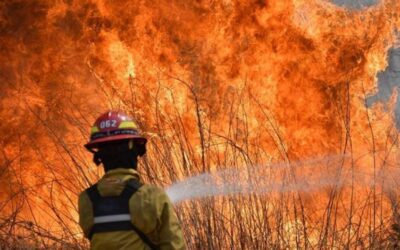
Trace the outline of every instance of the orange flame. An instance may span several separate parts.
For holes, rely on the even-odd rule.
[[[284,172],[273,172],[267,177],[294,183],[301,174],[290,162],[325,155],[346,155],[340,166],[312,171],[324,171],[338,179],[350,180],[345,187],[330,187],[313,193],[291,192],[281,195],[225,197],[189,202],[177,205],[190,248],[229,248],[233,242],[240,242],[242,248],[320,247],[325,246],[345,247],[354,246],[386,247],[393,242],[384,240],[399,232],[391,229],[392,224],[399,225],[397,193],[398,132],[395,115],[397,90],[391,92],[389,101],[378,101],[368,107],[365,100],[379,92],[377,74],[387,68],[387,51],[396,44],[396,31],[399,26],[399,4],[395,1],[382,1],[373,6],[352,11],[324,0],[242,1],[108,1],[104,0],[82,1],[31,1],[13,0],[0,3],[0,69],[1,152],[0,230],[18,235],[33,232],[44,245],[83,244],[77,225],[76,195],[100,176],[102,172],[90,163],[90,156],[82,147],[88,136],[88,129],[97,115],[110,108],[126,110],[132,114],[150,138],[149,152],[140,169],[146,180],[165,186],[176,180],[205,171],[214,171],[232,166],[238,168],[284,161],[288,167]],[[21,238],[6,239],[1,235],[0,241],[15,245]],[[354,173],[362,173],[365,186],[355,183],[361,178]]]

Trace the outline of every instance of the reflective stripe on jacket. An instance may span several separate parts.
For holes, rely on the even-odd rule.
[[[154,243],[158,245],[160,249],[165,250],[186,249],[181,229],[173,207],[166,193],[161,189],[155,186],[145,184],[129,199],[129,206],[131,217],[131,222],[141,231]],[[134,231],[117,231],[115,232],[107,232],[94,234],[91,240],[91,249],[122,249],[150,249]],[[126,181],[130,179],[139,179],[139,175],[135,170],[120,168],[107,172],[104,176],[98,183],[98,190],[101,196],[115,196],[119,195],[125,187]],[[81,192],[79,199],[79,223],[85,235],[88,235],[94,223],[93,211],[91,202],[86,192]]]

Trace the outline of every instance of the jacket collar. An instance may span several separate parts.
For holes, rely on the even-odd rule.
[[[121,168],[117,168],[112,170],[111,170],[106,173],[105,174],[103,178],[116,177],[131,176],[132,178],[139,179],[139,175],[137,171],[133,169]]]

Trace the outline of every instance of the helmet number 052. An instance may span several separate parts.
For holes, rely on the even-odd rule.
[[[106,121],[102,121],[100,124],[100,127],[101,129],[113,127],[117,127],[117,121],[115,120],[104,120]]]

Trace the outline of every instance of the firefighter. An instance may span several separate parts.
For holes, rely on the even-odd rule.
[[[153,185],[143,184],[137,171],[137,159],[146,153],[146,145],[147,139],[140,134],[137,126],[131,118],[122,112],[111,111],[104,114],[97,119],[91,130],[90,141],[85,146],[93,155],[95,165],[103,165],[105,174],[97,183],[81,193],[79,199],[79,223],[85,235],[90,241],[92,249],[182,249],[186,249],[182,232],[172,205],[166,193],[161,189]]]

